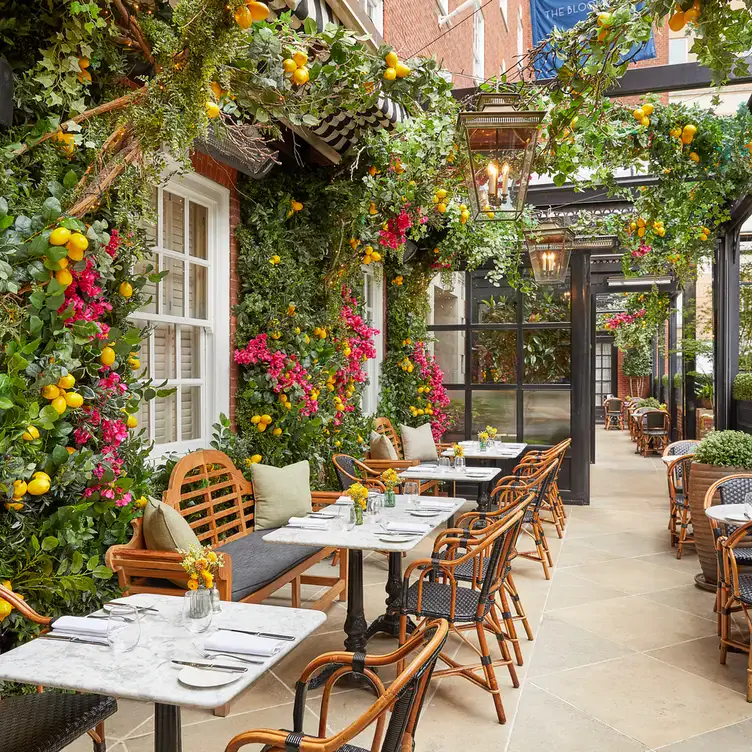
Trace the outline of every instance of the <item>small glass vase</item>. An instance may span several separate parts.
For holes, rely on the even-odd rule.
[[[358,504],[354,503],[352,508],[355,521],[355,525],[363,525],[364,521],[364,511],[362,507]]]
[[[463,470],[466,465],[465,456],[454,456],[454,468],[457,470]]]
[[[212,597],[212,591],[205,588],[200,588],[190,592],[190,603],[188,612],[188,616],[192,619],[204,619],[213,610]]]
[[[396,494],[394,488],[389,488],[385,490],[384,495],[383,504],[385,508],[394,508],[396,505]]]
[[[480,451],[487,451],[488,447],[488,440],[479,439],[479,447]]]
[[[211,590],[212,609],[214,613],[221,613],[221,601],[219,592],[217,588],[214,586]]]

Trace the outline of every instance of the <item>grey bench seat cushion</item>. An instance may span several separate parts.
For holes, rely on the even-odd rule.
[[[272,582],[311,556],[322,550],[318,547],[263,542],[263,537],[273,531],[273,529],[264,529],[249,534],[243,537],[220,546],[215,549],[218,553],[225,553],[231,557],[232,571],[232,600],[237,602]]]

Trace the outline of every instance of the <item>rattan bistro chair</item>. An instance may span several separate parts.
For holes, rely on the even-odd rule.
[[[609,430],[615,427],[622,431],[624,427],[623,410],[623,401],[618,398],[610,398],[604,401],[605,421],[605,430]]]
[[[443,537],[438,551],[435,547],[431,559],[418,559],[405,570],[400,608],[400,645],[407,641],[408,617],[415,617],[421,624],[427,619],[439,618],[448,620],[450,628],[480,659],[478,663],[463,664],[443,653],[438,657],[448,667],[434,672],[435,677],[462,676],[492,695],[499,723],[506,723],[506,718],[495,671],[497,666],[507,666],[514,687],[519,687],[519,682],[502,627],[494,616],[494,605],[520,530],[525,509],[522,505],[508,516],[490,532],[478,539],[465,535],[464,531],[458,530],[457,537]],[[455,572],[469,562],[475,567],[477,587],[464,587],[457,580]],[[496,637],[502,658],[494,660],[491,656],[486,635],[487,631]],[[478,645],[473,644],[464,634],[468,629],[475,629]]]
[[[117,701],[111,697],[95,694],[64,694],[53,692],[42,693],[42,688],[38,687],[38,694],[15,696],[0,700],[0,750],[11,752],[58,752],[88,732],[92,740],[94,752],[106,752],[106,745],[104,721],[117,711]],[[37,613],[16,594],[0,585],[0,597],[6,600],[23,616],[33,622],[48,627],[52,620]]]
[[[681,560],[684,544],[694,544],[695,540],[689,529],[692,524],[689,500],[689,479],[693,459],[692,454],[678,456],[667,464],[670,511],[669,522],[669,528],[671,545],[677,548],[676,558]]]
[[[641,415],[638,439],[638,451],[646,458],[650,452],[662,454],[669,442],[670,430],[670,415],[665,411],[657,409],[649,409]]]
[[[342,491],[346,491],[355,483],[359,483],[374,491],[385,492],[385,485],[379,480],[380,472],[372,469],[362,462],[351,456],[344,454],[335,454],[332,458],[338,480]]]
[[[748,653],[746,700],[752,703],[752,651],[749,640],[741,641],[732,637],[730,630],[730,613],[739,612],[744,614],[750,634],[752,635],[752,619],[749,612],[752,607],[752,574],[739,574],[737,550],[748,545],[752,529],[752,521],[736,528],[727,536],[723,536],[718,540],[723,577],[724,589],[722,594],[721,611],[726,616],[721,623],[720,648],[719,660],[721,664],[725,664],[729,647]]]
[[[639,437],[641,430],[641,416],[652,408],[642,407],[631,410],[629,422],[630,437],[632,441],[637,442],[639,441]]]
[[[447,638],[449,626],[446,620],[435,620],[422,625],[397,651],[384,655],[370,655],[359,653],[332,652],[320,656],[308,664],[296,686],[292,731],[268,729],[258,729],[242,733],[234,737],[226,747],[225,752],[236,752],[248,744],[264,744],[263,752],[369,752],[365,748],[351,744],[352,740],[375,723],[374,736],[370,748],[370,752],[408,752],[414,749],[416,731],[425,696],[439,656]],[[375,702],[358,718],[337,734],[327,736],[329,703],[334,685],[339,678],[352,671],[367,677],[378,696]],[[318,736],[304,734],[303,727],[308,687],[311,680],[329,668],[337,668],[325,683],[322,696]],[[402,670],[387,689],[373,669],[404,661],[416,650],[420,651],[407,667]]]
[[[717,613],[719,635],[728,634],[730,630],[730,618],[731,610],[726,606],[730,585],[726,578],[720,543],[721,538],[725,536],[731,537],[738,528],[735,526],[722,524],[712,518],[708,518],[714,537],[718,559],[718,570],[715,609]],[[744,504],[747,494],[752,494],[752,474],[732,474],[717,480],[707,489],[703,504],[704,509],[709,508],[718,492],[721,504]],[[736,541],[730,550],[737,564],[747,567],[752,566],[752,536],[745,536],[744,540]]]

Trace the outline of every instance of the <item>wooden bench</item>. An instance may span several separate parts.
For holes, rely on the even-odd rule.
[[[327,586],[327,590],[312,604],[313,609],[325,610],[335,599],[346,600],[347,556],[339,556],[339,574],[327,576],[304,574],[309,568],[335,553],[337,549],[267,544],[261,539],[269,530],[254,531],[254,503],[252,486],[224,453],[213,450],[200,450],[181,458],[172,472],[168,488],[163,495],[163,501],[179,511],[188,522],[202,544],[224,554],[224,563],[214,580],[221,599],[257,604],[289,583],[292,587],[292,607],[301,607],[301,585]],[[185,585],[172,584],[187,582],[187,576],[181,565],[182,557],[179,553],[146,549],[141,518],[133,521],[133,537],[128,543],[110,547],[104,560],[117,575],[120,586],[129,594],[144,593],[179,595],[186,591]],[[341,494],[330,492],[313,492],[314,510],[331,504]]]

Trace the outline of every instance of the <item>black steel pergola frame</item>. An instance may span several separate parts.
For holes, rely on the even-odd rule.
[[[723,227],[716,244],[713,265],[715,428],[722,429],[733,427],[732,382],[738,371],[739,292],[740,231],[743,223],[752,213],[752,196],[742,196],[731,208],[731,218]],[[594,375],[595,315],[594,294],[608,291],[604,284],[606,274],[620,274],[621,266],[617,254],[599,260],[596,253],[584,272],[589,292],[580,303],[592,325],[572,349],[572,369],[589,376],[579,381],[590,384],[590,390],[572,390],[572,432],[587,440],[577,453],[580,458],[594,458],[594,407],[591,394]],[[697,62],[630,69],[606,95],[613,98],[639,95],[705,89],[715,86],[711,71],[698,63]],[[610,197],[605,189],[575,190],[573,186],[531,185],[528,191],[528,202],[541,209],[554,209],[559,216],[586,210],[602,213],[629,209],[632,203],[622,198]],[[683,437],[696,438],[695,360],[694,356],[678,355],[676,316],[672,314],[668,327],[669,381],[666,393],[671,414],[673,431],[676,439],[678,414],[675,375],[681,373],[681,390],[683,406]],[[682,291],[673,291],[672,308],[683,291],[683,310],[692,310],[692,319],[683,321],[682,337],[694,337],[695,285],[693,281]],[[620,185],[636,189],[658,182],[654,176],[637,176],[619,179]],[[752,55],[745,59],[746,71],[745,75],[731,75],[727,84],[752,83]],[[479,92],[476,88],[454,90],[454,96],[461,101]],[[589,490],[589,480],[580,478],[577,484]],[[572,465],[573,476],[583,471]],[[580,255],[581,263],[587,260],[587,255]],[[752,96],[748,105],[752,109]]]

